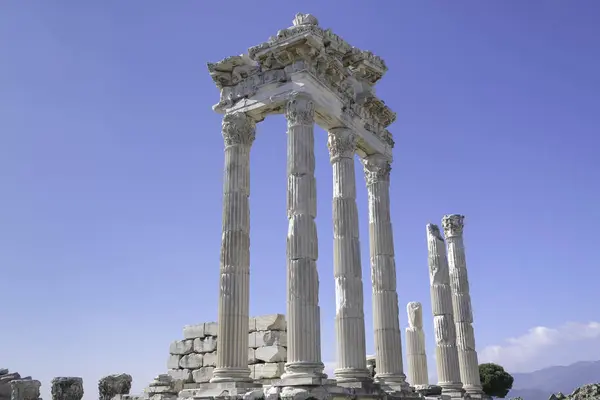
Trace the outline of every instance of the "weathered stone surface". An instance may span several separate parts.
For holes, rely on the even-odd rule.
[[[253,332],[256,331],[256,318],[254,317],[249,317],[249,332]]]
[[[270,331],[268,330],[285,331],[286,329],[286,322],[284,314],[269,314],[255,317],[255,322],[256,326],[255,330],[260,331]]]
[[[55,377],[51,382],[51,392],[53,400],[81,400],[83,396],[84,392],[83,386],[83,382],[82,378],[78,377]]]
[[[26,379],[18,379],[10,381],[11,395],[11,400],[38,400],[40,396],[40,389],[41,385],[40,381],[36,380]]]
[[[131,387],[132,381],[132,377],[128,374],[123,373],[121,374],[115,374],[104,377],[99,380],[98,384],[99,396],[100,400],[111,400],[114,396],[119,395],[124,395],[129,394]]]
[[[203,339],[198,338],[194,340],[193,347],[193,351],[197,353],[207,353],[216,351],[217,347],[217,338],[213,336],[208,336]]]
[[[203,364],[203,356],[202,354],[192,353],[193,354],[184,355],[179,362],[179,366],[182,368],[187,369],[195,369],[200,368]]]
[[[287,357],[287,352],[286,348],[279,346],[266,346],[262,347],[255,348],[255,358],[258,360],[263,361],[267,363],[273,363],[282,362],[286,361]]]
[[[287,332],[281,331],[258,331],[249,333],[249,346],[254,348],[266,346],[278,346],[287,347]]]
[[[204,332],[206,336],[217,336],[218,334],[218,323],[216,322],[206,322],[204,325]]]
[[[170,354],[177,355],[186,355],[192,353],[194,350],[194,344],[196,340],[202,340],[200,339],[189,339],[187,340],[181,340],[175,341],[170,344]]]
[[[256,358],[255,349],[251,347],[249,347],[248,350],[248,363],[250,364],[254,364],[258,362],[258,361]]]
[[[210,366],[212,367],[203,367],[193,371],[192,373],[193,381],[197,383],[204,383],[209,382],[212,377],[214,369],[214,367]]]
[[[167,362],[167,368],[170,369],[175,369],[179,368],[179,363],[182,357],[183,356],[175,355],[170,355]]]
[[[217,360],[217,352],[213,352],[211,353],[207,353],[203,355],[203,362],[202,366],[208,367],[211,366],[213,367],[216,366]]]
[[[565,395],[559,392],[555,395],[549,399],[551,399],[564,400],[596,400],[600,399],[600,382],[595,384],[590,384],[582,386],[576,389],[569,395]]]
[[[422,305],[418,302],[409,302],[407,305],[407,312],[409,324],[405,331],[406,343],[406,355],[408,363],[408,380],[411,385],[415,387],[429,387],[429,383],[427,363],[427,356],[425,346],[425,336],[423,331],[422,318]]]
[[[192,374],[190,369],[169,369],[168,374],[175,380],[180,380],[184,382],[185,383],[191,382],[192,380]]]
[[[205,336],[205,325],[203,322],[202,324],[190,325],[186,325],[183,329],[183,335],[185,339],[189,339],[202,338]]]
[[[284,367],[285,363],[281,362],[279,363],[269,363],[255,364],[251,366],[251,372],[253,379],[272,379],[281,377],[284,371]]]
[[[8,369],[4,368],[0,370],[0,398],[4,399],[11,397],[11,389],[10,382],[14,380],[24,379],[24,380],[32,378],[21,378],[20,374],[15,372],[16,373],[10,373]]]

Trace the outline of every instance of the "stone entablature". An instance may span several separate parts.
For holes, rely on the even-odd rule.
[[[364,156],[379,153],[386,155],[390,160],[394,141],[391,134],[386,128],[396,120],[396,114],[375,95],[373,87],[387,70],[384,61],[373,53],[353,47],[330,30],[319,27],[316,18],[308,14],[297,14],[292,27],[280,31],[266,42],[250,48],[247,54],[229,57],[215,63],[207,64],[210,74],[221,93],[220,100],[213,110],[222,113],[241,111],[248,112],[259,122],[268,114],[283,112],[286,99],[291,91],[308,91],[317,102],[316,122],[326,130],[341,126],[354,127],[360,138],[357,150],[363,152]]]

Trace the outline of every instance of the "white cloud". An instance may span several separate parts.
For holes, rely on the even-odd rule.
[[[552,328],[540,326],[532,328],[526,333],[518,337],[507,339],[503,344],[488,346],[478,352],[480,362],[494,362],[501,365],[510,372],[527,372],[554,365],[567,365],[579,361],[594,361],[600,359],[600,322],[579,323],[570,322],[556,328]]]

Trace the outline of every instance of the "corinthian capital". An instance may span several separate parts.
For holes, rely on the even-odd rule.
[[[368,157],[362,160],[364,168],[366,182],[368,186],[369,185],[382,181],[389,181],[390,174],[391,170],[391,165],[389,161],[382,155],[377,154]]]
[[[462,236],[463,232],[464,224],[464,216],[457,214],[451,214],[445,215],[442,219],[442,224],[444,231],[445,237],[447,238],[451,237]]]
[[[356,149],[357,139],[357,135],[348,128],[333,128],[328,133],[328,141],[327,143],[331,162],[332,162],[340,158],[353,158]]]
[[[309,94],[301,92],[293,92],[286,105],[285,115],[289,126],[300,125],[310,125],[314,124],[314,118],[315,108],[313,100]]]
[[[226,147],[234,145],[242,145],[251,146],[255,138],[255,133],[256,123],[254,120],[244,113],[229,113],[224,115],[222,123],[222,133]]]

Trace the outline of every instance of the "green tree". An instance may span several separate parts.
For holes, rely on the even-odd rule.
[[[492,397],[505,398],[512,387],[514,379],[508,372],[506,372],[502,366],[492,363],[485,363],[480,365],[479,364],[479,369],[481,382],[484,393]]]

